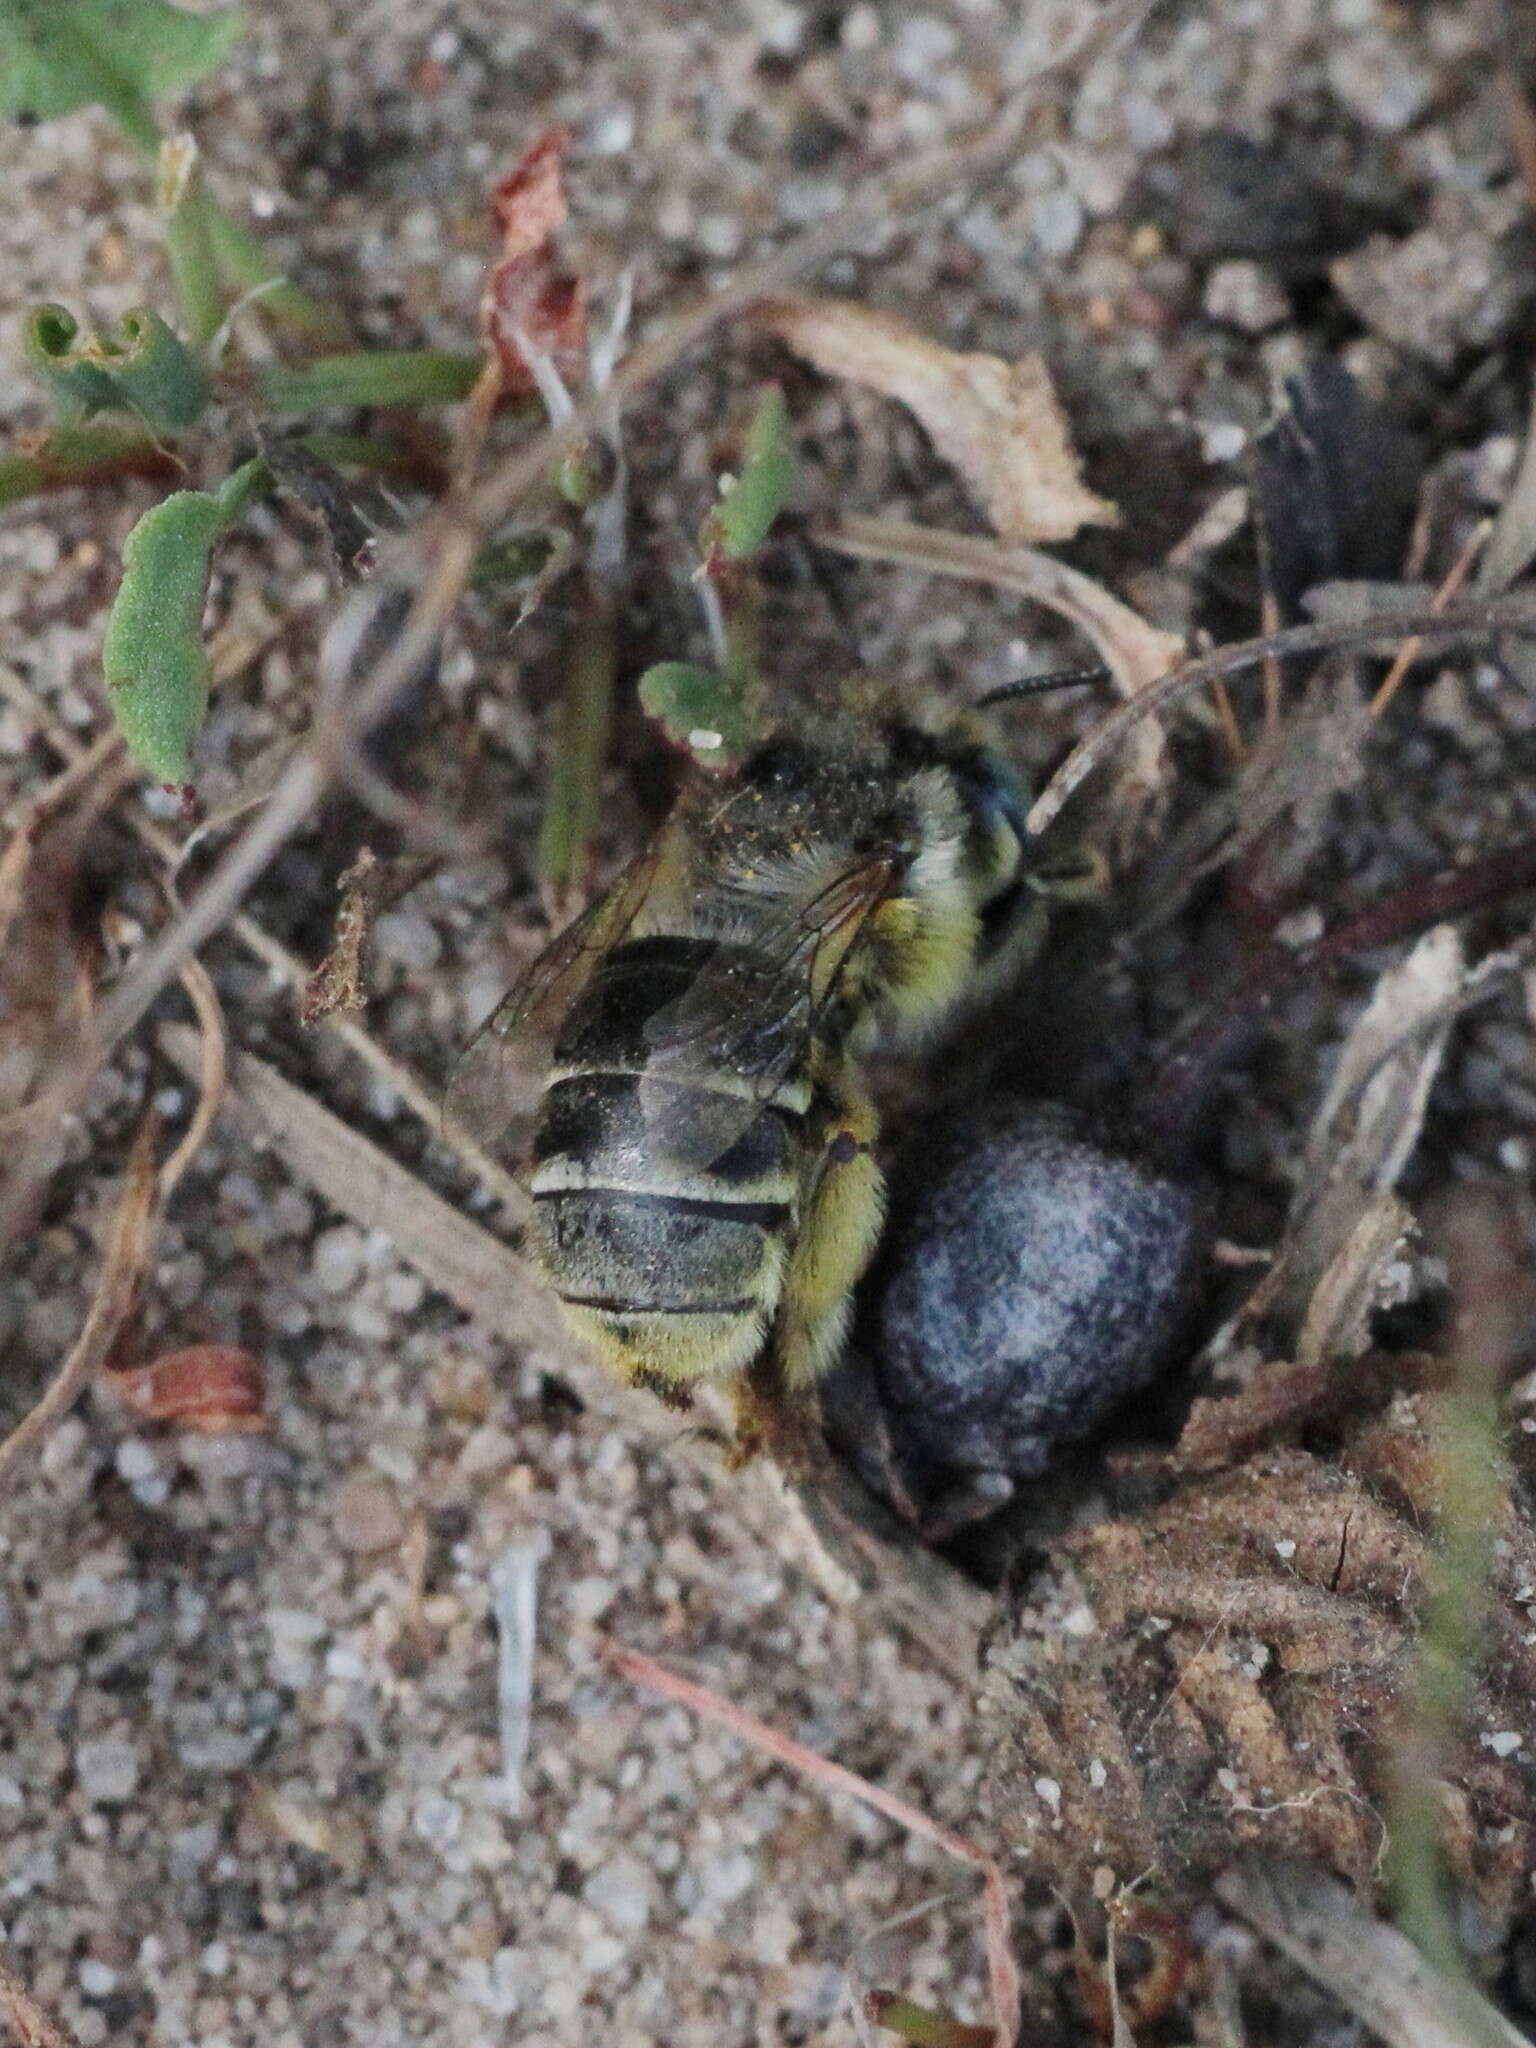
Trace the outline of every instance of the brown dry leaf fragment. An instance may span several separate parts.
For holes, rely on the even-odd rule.
[[[1355,1363],[1347,1375],[1337,1372],[1327,1357],[1310,1364],[1267,1360],[1256,1362],[1240,1391],[1219,1397],[1199,1397],[1192,1402],[1174,1453],[1177,1465],[1187,1472],[1214,1471],[1304,1425],[1334,1416],[1363,1402],[1379,1402],[1390,1389],[1416,1382],[1433,1363],[1425,1353],[1374,1353]]]
[[[136,1312],[166,1204],[211,1127],[223,1097],[226,1050],[222,1017],[210,979],[196,959],[182,967],[182,979],[199,1021],[199,1032],[187,1034],[190,1070],[199,1078],[199,1099],[185,1135],[162,1167],[156,1169],[154,1156],[160,1121],[152,1112],[141,1123],[130,1158],[126,1182],[115,1211],[102,1268],[88,1313],[76,1345],[41,1398],[0,1446],[0,1477],[52,1429],[95,1376],[109,1368]]]
[[[307,1027],[313,1027],[338,1011],[361,1012],[367,1007],[365,956],[372,914],[376,908],[382,877],[380,863],[367,846],[339,878],[338,887],[341,899],[336,918],[336,937],[330,952],[306,980],[299,1001],[300,1020]]]
[[[1373,1196],[1351,1224],[1312,1288],[1295,1348],[1301,1366],[1314,1365],[1326,1357],[1336,1361],[1356,1358],[1368,1347],[1372,1317],[1398,1295],[1398,1282],[1407,1285],[1411,1279],[1406,1267],[1394,1272],[1413,1235],[1412,1213],[1392,1196]],[[1343,1191],[1339,1207],[1349,1202],[1352,1194]],[[1324,1224],[1330,1231],[1335,1220],[1330,1216]],[[1297,1263],[1304,1265],[1305,1245]]]
[[[150,1362],[134,1366],[112,1366],[105,1381],[126,1407],[145,1420],[175,1423],[181,1427],[209,1434],[262,1432],[268,1425],[264,1410],[266,1374],[258,1358],[238,1347],[202,1343],[168,1352]]]
[[[1309,1136],[1303,1169],[1307,1181],[1344,1169],[1373,1193],[1394,1188],[1416,1142],[1445,1044],[1444,1006],[1462,982],[1462,944],[1454,926],[1440,925],[1425,933],[1405,958],[1385,971],[1344,1045]],[[1433,1027],[1418,1036],[1419,1024]]]
[[[822,370],[900,401],[919,419],[938,451],[964,477],[997,533],[1010,542],[1067,540],[1085,524],[1114,524],[1118,510],[1084,485],[1068,427],[1043,358],[1032,352],[1011,363],[987,354],[957,352],[940,345],[893,315],[845,300],[799,297],[763,300],[751,320]]]
[[[546,129],[492,191],[492,209],[502,236],[502,250],[490,273],[481,308],[482,328],[500,370],[499,395],[501,399],[529,397],[538,385],[519,338],[528,340],[548,355],[568,387],[580,381],[586,366],[585,288],[582,280],[558,266],[552,240],[568,212],[560,174],[571,133],[566,127]]]

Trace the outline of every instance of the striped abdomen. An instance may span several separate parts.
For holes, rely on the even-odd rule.
[[[729,1073],[699,1073],[665,1081],[669,1111],[684,1142],[674,1158],[641,1103],[640,1080],[653,1056],[646,1026],[665,1008],[685,997],[716,950],[715,942],[678,934],[628,940],[602,960],[562,1026],[534,1143],[535,1249],[566,1311],[590,1342],[625,1376],[655,1376],[670,1383],[737,1372],[756,1356],[778,1304],[787,1248],[797,1217],[809,1083],[796,1079],[775,1091],[773,1103],[743,1107],[744,1082]],[[707,1134],[720,1117],[728,1119],[729,1141],[717,1157]]]

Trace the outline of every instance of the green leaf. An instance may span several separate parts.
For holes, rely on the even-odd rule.
[[[740,683],[725,674],[688,663],[664,662],[645,670],[637,687],[643,711],[660,726],[668,741],[691,754],[697,765],[714,771],[734,767],[750,745],[752,734]]]
[[[707,553],[717,547],[728,560],[737,561],[750,557],[761,546],[787,498],[794,481],[794,457],[788,434],[787,416],[782,391],[775,385],[766,390],[753,417],[744,445],[740,473],[727,484],[716,507],[705,522],[703,538]]]
[[[294,369],[281,363],[264,366],[258,373],[258,386],[264,406],[271,412],[305,414],[324,410],[374,406],[409,406],[455,402],[470,396],[484,362],[478,353],[425,350],[357,351],[320,357]]]
[[[189,425],[199,417],[208,396],[203,373],[182,342],[157,313],[140,307],[122,315],[116,335],[98,334],[82,341],[78,324],[66,308],[52,303],[33,307],[23,327],[23,346],[30,366],[46,380],[65,414],[89,417],[100,410],[127,410],[140,415],[153,429],[175,429]]]
[[[198,151],[192,136],[181,134],[162,143],[157,164],[156,195],[179,317],[194,346],[203,353],[217,332],[224,318],[224,302],[208,224],[209,206],[203,189]]]
[[[159,141],[147,109],[155,98],[185,89],[218,67],[244,26],[238,9],[208,15],[191,14],[165,0],[0,0],[0,115],[23,122],[41,122],[95,103],[110,112],[141,147],[154,148]]]
[[[217,496],[192,491],[172,494],[141,516],[124,543],[121,581],[110,614],[103,646],[103,671],[112,710],[131,753],[165,785],[183,788],[191,779],[190,751],[202,723],[208,695],[208,664],[203,644],[202,623],[212,546],[267,475],[259,460],[233,473]]]

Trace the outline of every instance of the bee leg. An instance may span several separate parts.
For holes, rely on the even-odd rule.
[[[735,1424],[735,1439],[727,1458],[728,1469],[739,1470],[760,1454],[766,1454],[789,1473],[800,1473],[810,1461],[815,1412],[805,1402],[788,1399],[772,1353],[764,1353],[730,1388]]]
[[[626,1377],[630,1385],[648,1393],[672,1411],[685,1412],[693,1407],[693,1397],[686,1385],[656,1370],[638,1365],[629,1368]]]
[[[811,1408],[814,1378],[834,1362],[842,1349],[851,1310],[852,1291],[874,1251],[884,1215],[884,1182],[873,1151],[878,1125],[875,1108],[850,1070],[843,1069],[822,1078],[823,1092],[831,1099],[824,1122],[823,1143],[789,1261],[775,1341],[775,1358],[782,1387]]]

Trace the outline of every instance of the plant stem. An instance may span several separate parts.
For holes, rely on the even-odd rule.
[[[590,868],[592,844],[600,812],[601,780],[609,749],[613,716],[616,640],[613,604],[593,579],[588,579],[561,703],[539,839],[539,873],[546,896],[563,909]]]
[[[991,2026],[966,2023],[920,2005],[894,1992],[876,1990],[868,1993],[864,2002],[866,2015],[873,2023],[894,2034],[913,2048],[993,2048],[997,2031]]]
[[[414,480],[432,492],[443,488],[447,479],[447,457],[435,468],[424,452],[361,434],[317,432],[301,436],[301,445],[318,459],[338,467],[351,467]]]
[[[483,365],[479,354],[425,350],[361,351],[322,357],[300,367],[271,364],[258,373],[257,388],[265,407],[276,413],[300,413],[365,406],[412,406],[460,401],[469,395]]]
[[[208,229],[208,214],[194,148],[188,137],[165,143],[159,158],[158,183],[163,215],[163,230],[175,297],[187,338],[200,356],[218,330],[225,313],[216,262]]]
[[[1511,1512],[1500,1402],[1503,1383],[1520,1345],[1519,1292],[1511,1278],[1523,1269],[1523,1249],[1513,1213],[1488,1192],[1469,1188],[1458,1194],[1438,1230],[1456,1302],[1451,1383],[1437,1404],[1432,1431],[1438,1474],[1438,1538],[1430,1567],[1415,1668],[1407,1686],[1403,1727],[1394,1753],[1387,1882],[1397,1923],[1435,1967],[1454,1983],[1466,1984],[1467,1973],[1443,1851],[1444,1775],[1458,1744],[1472,1740],[1466,1721],[1479,1678],[1497,1544]]]
[[[182,471],[173,454],[138,425],[101,421],[84,424],[55,426],[44,436],[36,437],[36,445],[0,455],[0,508],[34,494],[120,475],[141,475],[174,480]]]

